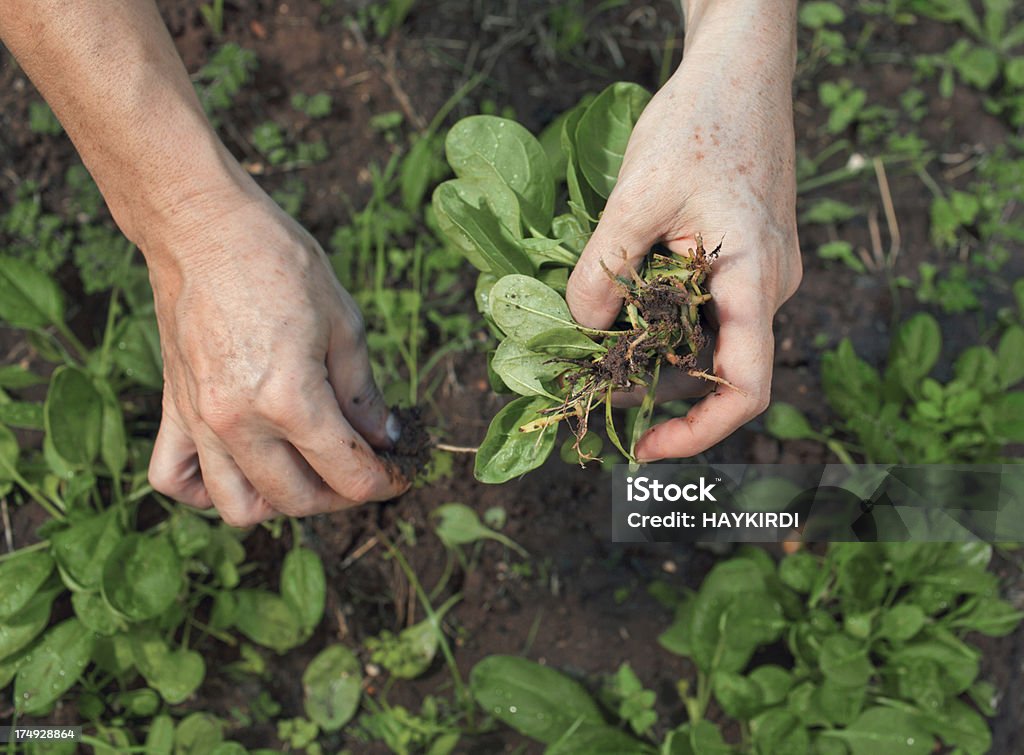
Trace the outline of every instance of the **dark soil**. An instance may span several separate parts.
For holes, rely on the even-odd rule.
[[[199,696],[186,706],[237,720],[232,711],[248,712],[261,689],[267,688],[288,717],[302,715],[300,675],[311,656],[327,643],[341,641],[353,647],[382,629],[397,630],[423,618],[409,585],[382,542],[398,542],[428,592],[442,576],[447,555],[431,528],[430,514],[439,503],[460,501],[481,512],[500,505],[509,515],[504,532],[533,555],[528,565],[493,542],[471,553],[473,569],[457,572],[447,590],[464,596],[445,621],[463,677],[481,657],[495,653],[521,653],[588,682],[627,661],[657,697],[662,720],[680,722],[684,717],[675,684],[693,676],[688,662],[661,650],[655,640],[673,618],[645,589],[655,579],[677,588],[696,587],[715,560],[710,552],[681,545],[629,546],[610,543],[610,482],[597,464],[584,471],[555,460],[521,480],[493,488],[474,482],[471,455],[455,455],[453,473],[429,486],[417,487],[397,501],[304,521],[307,542],[321,552],[329,573],[327,617],[308,646],[270,661],[270,681],[234,677],[225,668],[238,651],[204,639],[209,677]],[[370,163],[383,164],[399,145],[369,126],[372,115],[398,110],[410,132],[422,127],[460,84],[482,70],[486,79],[451,117],[477,112],[484,100],[512,109],[527,126],[537,130],[587,93],[623,78],[656,88],[668,38],[672,64],[679,59],[679,10],[670,0],[634,1],[598,13],[596,0],[581,4],[595,18],[592,33],[563,53],[547,24],[553,4],[536,0],[422,0],[402,28],[383,41],[370,40],[350,19],[365,2],[259,1],[226,4],[224,36],[258,53],[260,66],[255,85],[247,88],[226,125],[226,141],[267,189],[279,189],[291,176],[261,164],[245,137],[255,125],[271,118],[307,140],[323,138],[331,159],[300,172],[308,191],[302,221],[323,242],[370,193]],[[881,274],[856,276],[812,252],[831,237],[823,225],[800,229],[806,264],[802,290],[777,314],[774,397],[802,408],[817,425],[829,419],[817,378],[821,349],[849,336],[864,359],[878,364],[888,349],[889,322],[916,305],[910,290],[893,296]],[[5,57],[0,73],[0,205],[6,206],[24,180],[37,181],[44,206],[57,210],[67,198],[63,172],[77,159],[66,138],[42,137],[27,130],[28,106],[37,96],[21,72]],[[502,401],[489,390],[481,353],[466,353],[449,360],[447,378],[433,397],[438,412],[426,418],[432,430],[453,445],[477,446]],[[923,136],[952,156],[1003,141],[1012,133],[1001,121],[985,113],[978,94],[960,87],[949,102],[927,85],[929,115],[919,125]],[[993,721],[996,754],[1018,752],[1024,700],[1017,678],[1024,658],[1024,629],[1004,639],[975,639],[985,652],[983,674],[1001,690],[1000,715]],[[890,174],[903,241],[893,273],[914,276],[921,261],[936,261],[928,235],[931,196],[912,171]],[[775,441],[754,421],[705,455],[710,462],[814,463],[828,460],[819,443]],[[192,0],[160,0],[160,7],[190,72],[198,68],[218,45]],[[799,153],[817,156],[834,138],[824,135],[814,76],[799,80],[796,114]],[[910,82],[905,69],[882,63],[853,65],[843,74],[870,92],[873,101],[894,107]],[[945,51],[955,39],[946,26],[924,22],[913,27],[885,26],[874,30],[877,47]],[[248,578],[276,586],[278,562],[291,543],[258,530],[246,542],[248,556],[263,567]],[[418,710],[424,694],[450,695],[448,674],[439,664],[421,679],[393,686],[388,701]],[[462,753],[540,752],[541,748],[504,729],[459,745]],[[311,123],[288,105],[295,91],[331,93],[336,108],[329,118]],[[878,188],[852,181],[816,194],[879,209]],[[249,746],[280,747],[273,724],[254,719],[229,733]],[[1024,608],[1024,579],[1017,558],[998,562],[1011,601]],[[38,522],[33,509],[18,509],[12,530],[16,545],[30,542]],[[974,318],[957,318],[949,349],[977,340],[980,330]],[[857,219],[843,228],[843,236],[866,250],[873,248],[869,224]],[[82,332],[103,325],[83,296],[71,313]],[[0,329],[0,354],[26,355],[24,342]],[[422,462],[423,434],[402,441],[396,452]],[[334,744],[362,753],[385,752],[384,747],[339,739]],[[473,311],[472,275],[462,282],[466,311]],[[369,679],[369,692],[379,695],[381,682]],[[1021,274],[1021,254],[1007,272]],[[66,706],[59,720],[74,721]],[[851,40],[864,30],[849,28]]]
[[[391,411],[400,423],[401,435],[391,450],[384,454],[385,460],[396,468],[404,479],[412,481],[425,469],[431,458],[431,440],[418,407],[394,407]]]

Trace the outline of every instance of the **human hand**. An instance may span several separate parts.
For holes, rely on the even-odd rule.
[[[165,369],[164,412],[149,470],[154,489],[194,506],[216,506],[227,523],[249,526],[277,514],[306,515],[396,496],[409,484],[373,452],[388,447],[400,430],[389,416],[370,373],[360,315],[352,299],[340,288],[318,244],[262,192],[216,137],[154,2],[24,0],[0,4],[0,35],[47,99],[80,152],[121,229],[146,257],[154,290]]]
[[[680,69],[649,103],[633,131],[616,184],[599,223],[569,281],[567,299],[575,318],[586,327],[608,328],[622,307],[622,295],[601,263],[617,275],[640,264],[654,244],[660,242],[677,254],[695,246],[695,236],[700,233],[709,249],[723,243],[709,279],[717,330],[714,351],[714,373],[736,387],[724,387],[697,403],[686,416],[652,427],[636,445],[636,455],[642,461],[693,456],[715,444],[768,407],[774,350],[772,320],[777,309],[797,290],[802,274],[795,215],[795,167],[791,84],[795,9],[781,15],[764,7],[796,4],[755,1],[711,4],[695,17],[688,13],[687,46]],[[709,388],[673,370],[671,385],[664,370],[658,400],[702,395]]]
[[[163,229],[146,233],[164,363],[164,413],[148,473],[154,489],[199,508],[214,505],[227,523],[245,527],[280,514],[301,516],[347,508],[362,502],[392,498],[408,487],[408,482],[373,451],[389,448],[400,432],[373,380],[367,356],[361,315],[352,299],[339,285],[322,250],[311,236],[254,186],[245,191],[193,202]]]

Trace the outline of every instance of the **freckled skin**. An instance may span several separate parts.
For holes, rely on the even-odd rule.
[[[791,83],[795,59],[796,3],[792,0],[736,0],[712,2],[683,2],[688,24],[682,65],[645,109],[630,139],[616,185],[599,224],[570,279],[566,297],[577,320],[590,327],[606,328],[621,307],[620,294],[600,264],[621,273],[627,264],[638,265],[654,243],[661,242],[677,253],[685,253],[699,232],[709,247],[723,246],[709,279],[718,327],[713,370],[739,390],[722,388],[698,403],[687,415],[652,429],[637,445],[637,455],[645,460],[694,456],[716,443],[766,408],[770,390],[774,342],[771,320],[780,306],[797,290],[802,274],[795,213],[795,165]],[[700,394],[691,385],[659,386],[659,401]]]

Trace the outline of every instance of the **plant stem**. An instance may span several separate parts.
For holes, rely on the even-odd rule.
[[[387,537],[380,533],[377,537],[397,562],[416,593],[425,612],[434,625],[437,633],[439,646],[444,656],[456,690],[456,694],[466,710],[468,722],[472,728],[474,717],[474,708],[470,699],[451,649],[441,628],[438,614],[434,609],[427,594],[402,553]]]

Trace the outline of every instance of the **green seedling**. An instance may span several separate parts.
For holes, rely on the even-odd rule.
[[[930,376],[941,355],[942,331],[933,317],[920,313],[907,320],[896,333],[885,368],[881,373],[858,356],[849,340],[844,340],[837,349],[823,355],[822,378],[826,398],[840,418],[838,426],[815,431],[803,414],[788,404],[774,403],[766,416],[766,429],[780,439],[813,439],[824,443],[845,461],[851,461],[854,454],[876,463],[996,463],[1004,461],[1006,444],[1024,442],[1024,390],[1012,390],[1024,380],[1024,329],[1014,324],[1004,329],[995,348],[977,344],[961,352],[954,361],[953,377],[944,384]]]

